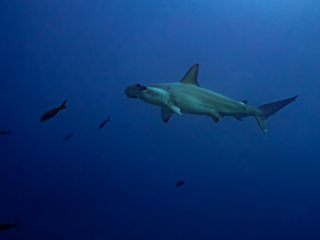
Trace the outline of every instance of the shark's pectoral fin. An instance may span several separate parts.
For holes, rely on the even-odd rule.
[[[179,115],[182,115],[179,107],[178,107],[173,103],[169,101],[167,104],[167,105],[171,110]]]
[[[222,118],[225,116],[219,113],[211,113],[210,116],[216,123]]]
[[[171,116],[174,112],[174,111],[169,108],[170,107],[164,106],[161,108],[161,112],[162,120],[166,123],[167,123]]]

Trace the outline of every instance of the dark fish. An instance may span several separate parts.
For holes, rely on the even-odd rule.
[[[0,133],[0,135],[6,135],[7,134],[11,136],[11,130],[7,131],[5,130],[1,130]]]
[[[60,107],[56,108],[49,109],[49,110],[44,113],[40,119],[40,122],[43,122],[48,120],[55,116],[60,110],[68,108],[68,107],[65,106],[65,104],[67,100],[65,101],[64,101]]]
[[[19,228],[21,227],[17,226],[18,221],[15,222],[15,223],[11,225],[12,224],[0,224],[0,231],[8,230],[9,229],[13,227],[15,228]]]
[[[131,127],[131,124],[121,124],[121,126],[126,127]]]
[[[63,138],[64,141],[68,140],[75,134],[73,133],[72,133],[68,135]]]
[[[100,125],[98,129],[102,129],[105,125],[106,123],[110,121],[110,116],[108,116],[107,120],[103,121]]]
[[[178,181],[176,184],[177,187],[179,187],[185,184],[185,182],[183,181]]]

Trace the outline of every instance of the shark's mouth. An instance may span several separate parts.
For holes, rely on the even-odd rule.
[[[137,94],[138,95],[145,92],[147,89],[148,88],[140,84],[136,84],[134,85],[128,86],[125,90],[125,95],[126,93],[127,97],[132,98],[137,98]]]

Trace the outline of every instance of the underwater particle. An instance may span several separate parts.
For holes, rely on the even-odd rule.
[[[106,123],[110,121],[110,116],[108,116],[107,120],[103,121],[100,125],[98,129],[100,130],[101,129],[105,126]]]
[[[12,130],[7,131],[5,130],[1,130],[0,133],[0,135],[7,135],[7,134],[11,136],[11,132]]]
[[[177,187],[179,187],[185,184],[185,182],[183,181],[178,181],[176,184]]]
[[[11,225],[12,224],[0,224],[0,231],[8,230],[9,229],[14,227],[15,228],[19,228],[21,227],[17,226],[18,221],[15,222],[15,223]]]
[[[74,135],[73,131],[72,133],[68,135],[63,138],[64,141],[68,140]]]
[[[40,122],[44,122],[50,119],[56,115],[60,110],[68,108],[68,107],[65,106],[65,104],[67,100],[65,100],[60,107],[56,108],[53,108],[48,110],[44,113],[40,119]]]

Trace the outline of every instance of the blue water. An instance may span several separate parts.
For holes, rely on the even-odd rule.
[[[319,160],[320,74],[320,5],[317,1],[277,0],[211,1],[207,0],[169,1],[128,0],[118,1],[48,1],[36,0],[32,1],[2,0],[0,6],[0,130],[12,130],[12,136],[0,135],[0,224],[17,222],[20,227],[0,232],[0,239],[47,240],[126,239],[130,240],[227,239],[251,240],[262,239],[320,239],[320,164]],[[200,86],[239,101],[246,100],[254,107],[298,95],[298,99],[267,120],[268,134],[264,134],[253,117],[245,118],[243,123],[227,116],[215,124],[210,117],[184,114],[183,118],[174,114],[166,125],[162,120],[159,107],[147,104],[138,99],[127,98],[123,91],[127,86],[137,83],[145,85],[179,81],[194,63],[200,63],[198,81]],[[68,108],[46,122],[39,122],[41,115],[50,108],[59,107],[65,99]],[[99,124],[111,114],[110,120],[103,129],[98,130]],[[61,139],[72,132],[76,134],[67,141]],[[183,179],[186,185],[178,187],[174,184]]]

